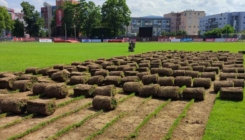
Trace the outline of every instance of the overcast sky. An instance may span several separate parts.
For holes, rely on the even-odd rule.
[[[152,15],[163,16],[163,14],[173,12],[171,11],[178,12],[179,12],[183,11],[187,9],[192,9],[200,11],[205,11],[208,15],[221,13],[225,12],[244,11],[245,11],[245,0],[191,0],[127,0],[127,3],[132,13],[131,16],[135,17],[140,16],[145,16]],[[20,12],[21,8],[20,4],[23,0],[0,0],[0,5],[15,9],[16,12]],[[31,5],[34,5],[37,11],[40,11],[40,7],[42,7],[44,2],[47,2],[52,5],[55,5],[55,0],[26,0],[24,1],[28,1]],[[90,0],[96,3],[94,4],[101,5],[106,1],[104,0]]]

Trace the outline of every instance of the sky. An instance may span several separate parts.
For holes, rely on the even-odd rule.
[[[151,15],[162,16],[167,13],[174,12],[181,12],[188,9],[193,9],[199,11],[205,11],[207,15],[217,14],[226,12],[245,11],[245,0],[192,0],[126,0],[127,4],[131,11],[131,16],[134,17],[146,16]],[[13,8],[16,12],[20,12],[22,8],[21,8],[20,4],[23,0],[0,0],[0,5],[5,6],[9,8]],[[37,11],[40,11],[40,9],[43,5],[44,1],[52,5],[55,5],[55,0],[26,0],[24,1],[28,1],[31,5],[34,5]],[[106,1],[104,0],[89,0],[92,1],[97,5],[101,5]]]

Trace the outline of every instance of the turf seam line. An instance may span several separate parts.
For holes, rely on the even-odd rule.
[[[134,138],[138,136],[138,133],[141,128],[154,116],[158,114],[166,105],[171,102],[171,99],[168,99],[168,100],[156,108],[156,109],[143,119],[143,120],[136,128],[133,133],[132,133],[127,137],[130,138]]]
[[[181,120],[185,117],[187,112],[190,107],[194,102],[194,99],[192,99],[185,107],[181,114],[177,117],[172,125],[168,131],[167,134],[162,140],[167,140],[171,139],[173,132],[178,125]]]

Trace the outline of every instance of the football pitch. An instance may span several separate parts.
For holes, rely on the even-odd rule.
[[[0,72],[18,72],[23,71],[28,67],[33,67],[44,68],[51,67],[57,64],[65,64],[69,65],[73,62],[83,62],[86,60],[95,60],[99,58],[109,58],[119,56],[128,56],[132,54],[140,54],[146,52],[162,50],[197,51],[204,51],[211,50],[215,52],[218,51],[229,51],[234,53],[238,53],[238,51],[245,50],[245,43],[242,42],[232,43],[162,43],[155,42],[149,43],[142,43],[136,42],[136,47],[134,52],[128,52],[128,43],[76,43],[72,44],[66,43],[0,43]],[[220,100],[219,95],[218,93],[206,127],[203,138],[204,140],[223,139],[230,139],[237,140],[244,139],[245,121],[245,100],[239,102]],[[244,57],[245,60],[245,54]]]

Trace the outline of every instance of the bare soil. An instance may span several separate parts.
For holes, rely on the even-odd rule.
[[[77,123],[82,120],[88,116],[93,114],[96,113],[96,109],[95,111],[91,106],[86,109],[81,110],[78,112],[74,114],[68,116],[56,121],[50,125],[47,126],[38,131],[26,136],[21,139],[26,140],[33,140],[33,139],[37,140],[41,140],[46,139],[51,136],[52,136],[59,131],[72,124]],[[122,94],[118,94],[114,97],[118,100],[127,96],[127,95]]]
[[[60,138],[58,138],[62,140],[73,139],[84,139],[95,132],[101,129],[104,125],[108,123],[120,114],[124,112],[129,112],[136,109],[137,105],[138,105],[144,100],[143,98],[133,97],[132,98],[127,100],[118,106],[115,111],[107,112],[103,113],[96,117],[84,123],[81,127],[69,132]],[[121,118],[121,120],[123,119],[124,121],[124,118]],[[108,136],[107,137],[108,139]]]
[[[8,128],[6,128],[2,130],[0,130],[1,139],[6,139],[14,135],[22,133],[27,130],[40,123],[46,121],[50,119],[71,111],[90,102],[92,102],[92,99],[83,99],[78,101],[77,101],[73,103],[67,105],[63,107],[57,109],[53,115],[46,117],[39,117],[27,120],[15,125]]]
[[[127,138],[143,120],[146,116],[147,116],[153,111],[160,105],[164,102],[163,100],[151,99],[144,104],[140,106],[135,105],[134,107],[138,107],[131,111],[128,115],[121,119],[113,125],[106,130],[103,134],[95,138],[96,139],[104,140],[115,139],[119,140]]]
[[[215,101],[216,97],[217,94],[214,94],[213,87],[213,81],[210,89],[206,90],[206,96],[204,101],[199,102],[195,102],[189,109],[187,113],[185,118],[182,119],[178,126],[174,131],[173,135],[172,136],[172,140],[201,140],[204,134],[206,125],[212,109]],[[217,80],[220,78],[216,77]]]
[[[169,129],[175,120],[181,113],[185,107],[188,102],[189,101],[172,101],[166,106],[154,117],[140,130],[138,136],[135,138],[139,140],[146,139],[150,139],[159,140],[163,138],[167,133]]]

